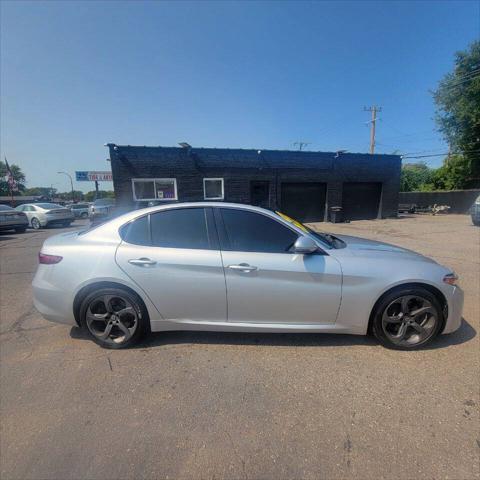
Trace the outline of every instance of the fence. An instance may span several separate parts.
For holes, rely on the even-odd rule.
[[[399,204],[415,204],[419,207],[433,206],[434,204],[441,205],[447,205],[451,207],[450,210],[451,213],[468,213],[469,208],[472,206],[476,199],[480,194],[480,189],[474,189],[470,190],[435,191],[427,192],[399,192]]]

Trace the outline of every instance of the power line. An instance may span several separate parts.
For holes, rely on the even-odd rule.
[[[480,150],[472,150],[474,151],[456,152],[446,152],[438,154],[423,155],[417,156],[409,156],[401,155],[402,159],[408,158],[411,159],[426,158],[431,157],[435,157],[449,155],[465,154],[472,153],[480,152]]]
[[[464,79],[463,80],[454,82],[455,83],[448,85],[448,84],[443,87],[447,89],[452,89],[457,87],[469,81],[474,80],[477,78],[480,78],[480,73]]]

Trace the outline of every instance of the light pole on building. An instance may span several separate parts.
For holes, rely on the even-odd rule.
[[[68,176],[70,180],[71,185],[71,189],[72,201],[73,202],[75,201],[74,196],[73,180],[71,176],[71,175],[66,172],[62,171],[56,173],[60,174],[64,174]]]

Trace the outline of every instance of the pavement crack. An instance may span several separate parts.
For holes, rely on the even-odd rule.
[[[233,449],[234,454],[240,462],[242,466],[242,470],[243,474],[245,480],[248,480],[248,477],[246,473],[246,467],[244,458],[240,455],[237,449],[229,432],[227,430],[226,433],[229,439]]]

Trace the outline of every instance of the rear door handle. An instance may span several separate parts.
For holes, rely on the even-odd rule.
[[[157,262],[152,260],[148,258],[141,258],[137,259],[134,259],[128,260],[129,263],[136,266],[152,266],[156,264]]]
[[[234,265],[229,265],[228,268],[232,270],[234,270],[246,272],[248,273],[249,272],[258,270],[258,267],[249,265],[250,264],[244,263],[240,263],[242,264]]]

